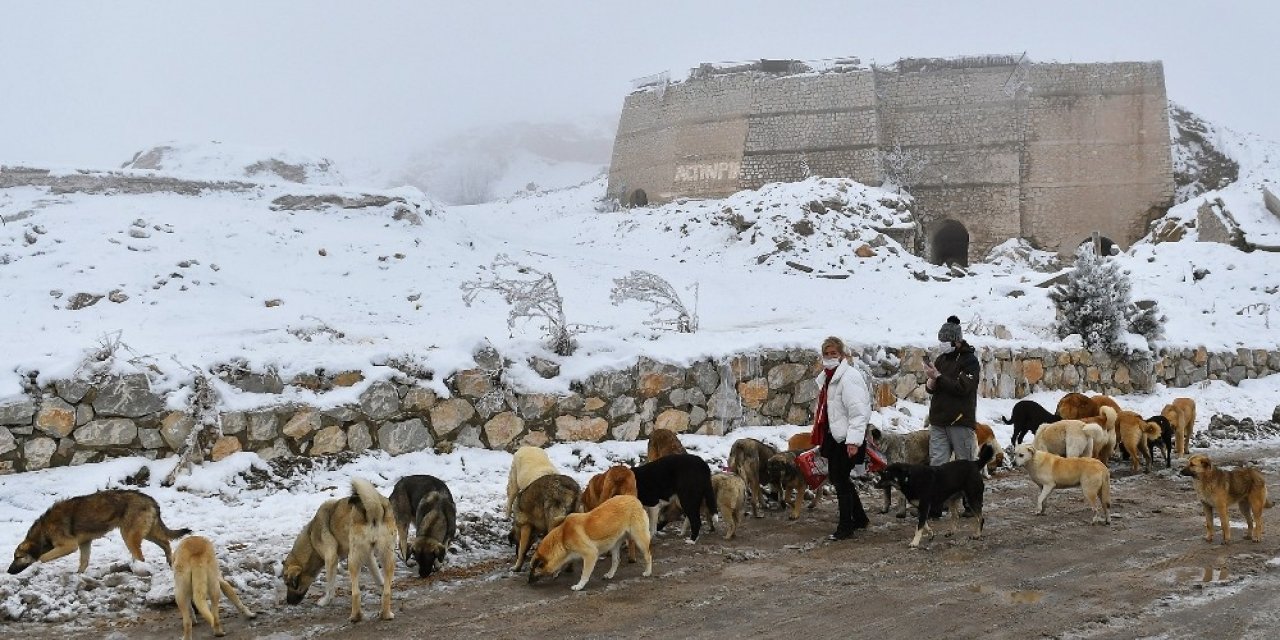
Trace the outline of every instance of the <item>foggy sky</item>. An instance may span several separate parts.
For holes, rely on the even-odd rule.
[[[1280,83],[1274,70],[1280,21],[1280,3],[1082,0],[888,2],[670,1],[593,2],[456,0],[452,2],[27,2],[0,0],[0,161],[99,167],[120,165],[138,150],[161,141],[213,141],[273,147],[375,163],[472,126],[512,121],[568,121],[617,114],[633,78],[669,69],[678,79],[699,62],[781,58],[820,59],[851,55],[886,64],[901,57],[1027,52],[1034,61],[1164,60],[1168,97],[1219,124],[1280,141]]]

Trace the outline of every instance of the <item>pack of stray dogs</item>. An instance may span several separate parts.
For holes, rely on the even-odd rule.
[[[636,466],[616,465],[591,478],[585,489],[556,468],[542,448],[526,446],[516,450],[508,476],[505,510],[512,523],[508,541],[516,547],[513,572],[528,570],[528,583],[554,578],[581,562],[581,575],[570,589],[585,589],[601,556],[608,553],[612,562],[603,579],[611,579],[618,573],[623,545],[632,563],[643,559],[643,577],[653,575],[652,539],[665,524],[682,520],[687,544],[696,543],[705,523],[713,531],[717,514],[726,540],[736,537],[748,505],[759,519],[768,494],[795,520],[806,497],[813,510],[823,491],[810,490],[795,458],[812,447],[807,432],[792,437],[784,451],[751,437],[736,440],[729,451],[728,472],[713,472],[706,460],[686,452],[675,432],[656,428],[649,437],[646,462]],[[379,618],[392,620],[391,594],[396,555],[426,579],[444,564],[457,531],[455,501],[446,483],[428,474],[400,477],[388,498],[366,480],[352,477],[350,495],[325,501],[298,534],[280,570],[288,605],[300,604],[323,570],[326,587],[317,604],[327,607],[336,595],[338,562],[346,560],[351,596],[349,621],[362,621],[360,574],[366,565],[380,590]],[[1176,398],[1157,415],[1146,418],[1120,408],[1113,398],[1070,393],[1051,412],[1031,400],[1018,401],[1006,423],[1015,426],[1007,458],[1037,486],[1035,513],[1044,515],[1046,500],[1055,489],[1079,487],[1094,513],[1092,524],[1110,524],[1112,454],[1119,450],[1130,460],[1133,472],[1149,471],[1159,448],[1169,469],[1173,456],[1186,457],[1195,421],[1195,401]],[[182,619],[184,640],[192,638],[193,607],[218,637],[225,634],[219,616],[220,596],[225,595],[245,618],[256,617],[220,572],[213,542],[185,528],[171,529],[163,522],[157,500],[139,491],[112,489],[57,501],[36,520],[16,549],[8,573],[17,574],[36,562],[49,562],[79,550],[79,573],[87,569],[92,541],[118,528],[138,572],[143,570],[142,540],[161,548],[174,574],[175,598]],[[890,461],[872,483],[884,492],[883,514],[890,511],[894,491],[900,495],[898,517],[906,517],[908,503],[916,507],[917,523],[909,547],[918,548],[925,535],[934,536],[929,520],[949,510],[954,534],[960,528],[961,508],[973,519],[973,539],[982,536],[984,480],[1006,457],[989,426],[978,423],[975,455],[930,467],[928,429],[894,434],[870,427],[867,434]],[[1236,504],[1245,517],[1249,539],[1259,543],[1264,533],[1263,510],[1272,506],[1263,475],[1253,468],[1221,469],[1203,454],[1190,455],[1179,474],[1191,477],[1205,518],[1205,541],[1213,542],[1216,514],[1223,544],[1230,543],[1228,508]]]

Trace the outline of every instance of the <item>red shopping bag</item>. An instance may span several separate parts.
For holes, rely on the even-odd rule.
[[[796,464],[810,489],[815,490],[826,480],[828,473],[827,461],[824,457],[818,454],[818,448],[816,447],[797,455]]]

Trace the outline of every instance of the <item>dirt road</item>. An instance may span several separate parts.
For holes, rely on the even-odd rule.
[[[1280,531],[1274,508],[1266,513],[1273,526],[1262,543],[1248,542],[1236,512],[1233,544],[1206,543],[1190,479],[1176,476],[1174,470],[1135,475],[1113,464],[1113,525],[1089,526],[1090,512],[1077,489],[1054,492],[1045,517],[1031,514],[1035,490],[1022,471],[1001,472],[987,486],[986,532],[980,541],[967,538],[973,520],[963,519],[960,536],[935,538],[924,550],[907,549],[914,522],[879,514],[880,494],[867,487],[861,495],[871,511],[873,527],[850,541],[830,543],[823,538],[834,526],[834,503],[830,498],[792,523],[779,510],[746,522],[737,540],[725,542],[715,533],[690,546],[670,534],[655,540],[655,577],[642,578],[640,565],[624,565],[613,582],[600,578],[608,566],[599,566],[583,593],[569,590],[576,574],[533,586],[498,562],[447,572],[441,579],[418,580],[401,567],[396,583],[396,620],[347,623],[345,589],[336,603],[322,610],[315,605],[320,584],[301,607],[256,603],[262,615],[248,622],[223,603],[228,638],[433,638],[636,637],[795,638],[857,637],[1136,638],[1273,638],[1280,618]],[[92,631],[99,637],[171,639],[181,634],[176,612],[171,607],[151,610],[137,619],[99,623]],[[1279,498],[1280,446],[1217,455],[1216,460],[1256,462],[1272,482],[1272,500]],[[65,638],[65,629],[23,623],[5,632],[6,637]],[[365,615],[377,614],[371,586],[365,596]],[[208,627],[200,625],[196,637],[209,637]]]

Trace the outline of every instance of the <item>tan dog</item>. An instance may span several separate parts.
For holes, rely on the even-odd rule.
[[[1161,427],[1154,423],[1146,421],[1141,415],[1130,411],[1120,411],[1117,420],[1117,430],[1120,442],[1130,457],[1133,472],[1139,472],[1139,455],[1144,461],[1144,472],[1150,472],[1152,459],[1149,442],[1159,440],[1161,436]]]
[[[1030,444],[1015,447],[1012,457],[1013,466],[1026,468],[1030,478],[1041,490],[1037,500],[1036,515],[1043,515],[1046,499],[1053,490],[1059,487],[1082,487],[1085,499],[1095,513],[1091,524],[1110,524],[1110,501],[1109,470],[1105,464],[1093,458],[1083,457],[1066,458],[1044,451],[1034,449]]]
[[[974,451],[973,458],[976,460],[982,447],[988,444],[992,446],[994,453],[992,460],[984,467],[984,474],[988,476],[1004,464],[1004,451],[1002,446],[1000,446],[993,431],[989,425],[982,423],[976,423],[975,433],[976,437],[976,445]]]
[[[792,435],[788,439],[787,446],[787,450],[800,451],[811,449],[813,447],[812,440],[812,433],[807,431]]]
[[[214,547],[211,541],[201,536],[191,536],[182,541],[177,547],[173,565],[175,598],[183,623],[183,640],[192,640],[193,617],[191,611],[193,605],[210,626],[217,638],[225,635],[219,616],[220,593],[225,595],[246,618],[253,618],[257,616],[243,604],[234,588],[221,577]]]
[[[545,451],[538,447],[526,446],[519,448],[513,456],[507,487],[507,516],[512,515],[517,494],[538,478],[547,475],[553,475],[558,473]]]
[[[1196,406],[1194,400],[1190,398],[1181,397],[1176,398],[1161,411],[1161,415],[1166,418],[1174,429],[1174,453],[1178,456],[1184,456],[1188,454],[1189,446],[1189,440],[1193,432],[1196,414]]]
[[[299,604],[323,567],[326,577],[326,594],[318,601],[321,606],[327,606],[336,594],[338,561],[347,558],[351,592],[351,622],[363,620],[359,582],[360,569],[368,562],[372,575],[382,589],[380,616],[383,620],[392,620],[391,596],[397,529],[393,510],[388,499],[381,495],[367,480],[352,478],[352,496],[327,501],[321,505],[312,519],[298,535],[291,550],[285,560],[282,574],[287,590],[286,603]]]
[[[1090,457],[1100,443],[1108,439],[1104,429],[1097,425],[1078,420],[1063,420],[1041,426],[1036,433],[1031,445],[1032,449],[1049,452],[1064,457]]]
[[[570,514],[558,525],[549,531],[538,546],[531,564],[529,579],[530,584],[542,577],[557,575],[569,561],[580,559],[583,563],[581,579],[570,588],[578,592],[587,584],[600,554],[609,551],[612,557],[612,566],[603,578],[612,579],[619,566],[619,548],[624,539],[629,539],[641,549],[646,565],[643,576],[652,576],[652,565],[650,527],[646,511],[638,499],[632,496],[614,496],[590,512]]]
[[[1268,500],[1265,479],[1258,469],[1242,468],[1223,470],[1216,468],[1208,457],[1202,454],[1197,454],[1190,457],[1180,475],[1191,476],[1205,516],[1206,542],[1213,542],[1213,517],[1215,508],[1219,516],[1223,545],[1230,543],[1229,505],[1234,503],[1238,505],[1245,518],[1250,539],[1255,542],[1261,542],[1264,531],[1263,509],[1273,506]]]
[[[583,511],[591,511],[608,499],[618,495],[638,496],[634,472],[627,465],[616,465],[603,472],[592,477],[583,493],[581,504]],[[635,552],[635,546],[628,542],[628,561],[634,563],[636,559]]]
[[[554,474],[539,477],[518,494],[513,517],[513,529],[508,541],[517,543],[517,559],[512,571],[520,571],[523,567],[527,554],[535,535],[544,535],[559,524],[570,514],[581,510],[581,491],[575,480],[566,475]]]
[[[1099,441],[1095,440],[1092,455],[1105,464],[1109,462],[1117,446],[1118,441],[1117,430],[1118,411],[1109,405],[1101,405],[1099,409],[1099,415],[1084,418],[1080,421],[1090,424],[1094,424],[1103,428],[1106,437]]]
[[[730,451],[728,462],[733,472],[742,478],[751,495],[751,504],[753,516],[758,518],[763,517],[760,508],[764,483],[773,485],[775,495],[780,493],[778,483],[769,477],[767,466],[769,459],[778,453],[774,447],[752,438],[743,438],[734,442]]]
[[[746,496],[748,489],[746,482],[737,474],[720,472],[712,474],[711,479],[718,510],[725,530],[722,534],[723,539],[728,540],[732,539],[741,523],[745,512]],[[704,504],[703,509],[704,519],[709,523],[713,522],[712,514]]]
[[[653,430],[649,438],[647,448],[647,461],[652,462],[668,455],[686,453],[685,449],[679,440],[675,432],[671,430],[658,428]]]
[[[1094,395],[1089,397],[1090,402],[1092,402],[1095,408],[1095,415],[1102,415],[1102,407],[1110,407],[1118,413],[1121,409],[1116,401],[1111,397],[1104,395]]]
[[[154,498],[135,490],[105,490],[86,495],[70,498],[56,502],[32,524],[24,539],[15,549],[13,561],[8,569],[8,574],[17,574],[36,562],[48,562],[80,550],[78,573],[83,573],[88,566],[91,542],[115,529],[120,529],[125,545],[135,562],[134,572],[143,573],[141,544],[144,539],[153,542],[164,552],[167,563],[172,564],[171,541],[191,533],[189,529],[170,530],[166,527],[161,518],[159,505]]]

